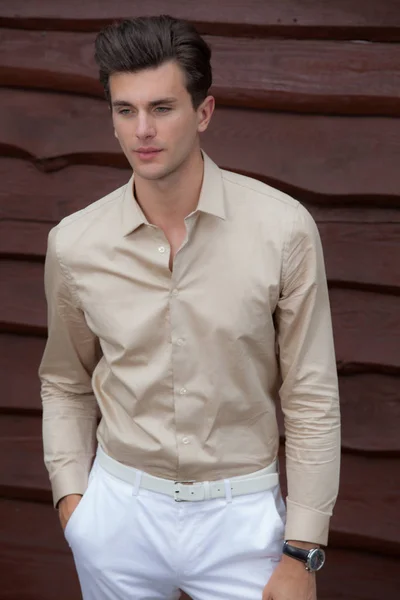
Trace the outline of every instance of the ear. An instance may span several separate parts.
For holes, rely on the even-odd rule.
[[[215,98],[212,96],[207,96],[205,99],[197,109],[198,119],[198,132],[201,133],[207,129],[215,108]]]

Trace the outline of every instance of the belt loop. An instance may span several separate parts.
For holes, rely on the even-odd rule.
[[[136,471],[135,478],[135,482],[133,491],[133,495],[136,496],[138,495],[140,487],[141,482],[142,472],[140,471]]]
[[[210,482],[209,481],[205,481],[203,482],[204,490],[204,500],[208,500],[211,499],[210,484]]]
[[[232,501],[232,493],[230,481],[229,479],[224,479],[225,491],[226,499],[227,503],[231,503]]]

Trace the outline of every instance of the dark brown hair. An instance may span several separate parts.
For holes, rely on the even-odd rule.
[[[126,72],[137,72],[145,69],[157,67],[168,61],[176,61],[183,71],[186,78],[186,86],[192,100],[195,110],[206,97],[212,84],[211,49],[192,25],[185,21],[176,19],[167,15],[161,15],[154,17],[141,17],[112,24],[101,31],[98,35],[95,42],[95,58],[99,68],[99,77],[105,91],[106,98],[110,102],[109,78],[113,73]]]

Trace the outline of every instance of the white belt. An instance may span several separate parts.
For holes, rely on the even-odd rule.
[[[279,476],[277,470],[277,460],[266,468],[248,475],[231,477],[224,480],[200,482],[174,481],[153,476],[116,461],[105,453],[99,445],[97,452],[97,460],[99,465],[110,474],[136,487],[170,496],[177,501],[200,501],[226,497],[226,486],[229,485],[231,490],[230,495],[235,496],[250,494],[267,490],[276,486],[279,482]]]

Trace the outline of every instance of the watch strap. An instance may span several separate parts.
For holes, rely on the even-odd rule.
[[[295,559],[305,563],[306,565],[310,551],[310,550],[300,548],[289,544],[285,540],[283,547],[283,553]]]

